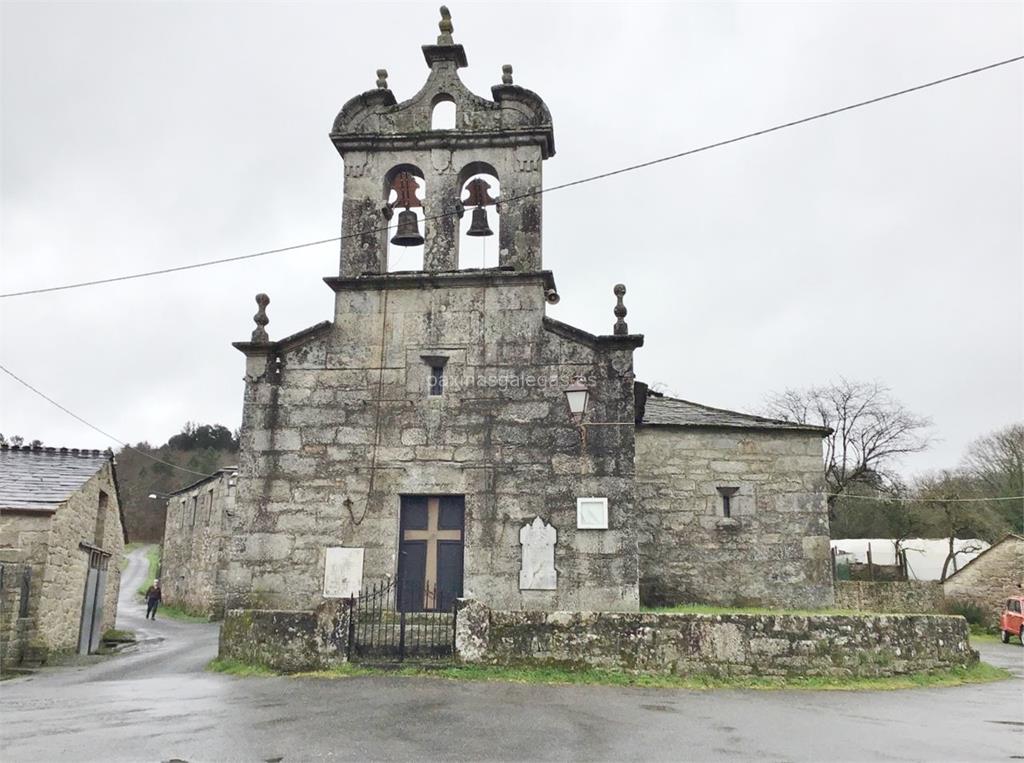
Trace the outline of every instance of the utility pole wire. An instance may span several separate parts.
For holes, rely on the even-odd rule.
[[[92,424],[43,393],[5,367],[0,363],[0,371],[2,371],[34,393],[75,419],[120,445],[126,449],[139,454],[153,461],[187,473],[203,477],[210,477],[215,475],[195,471],[164,461],[145,452],[132,447],[126,443]],[[861,496],[842,494],[824,493],[825,496],[834,496],[862,500],[875,500],[887,502],[920,503],[963,503],[1020,500],[1024,500],[1024,496],[977,498],[936,499],[904,497]]]
[[[145,452],[130,446],[125,442],[94,425],[51,398],[15,374],[0,363],[0,370],[37,395],[80,422],[123,447],[125,449],[139,454],[153,461],[183,472],[203,477],[209,477],[215,475],[194,471],[157,458]]]
[[[502,205],[634,171],[811,122],[929,88],[1024,60],[1024,54],[855,103],[684,151],[640,163],[499,200]],[[368,229],[351,234],[313,241],[226,258],[205,261],[144,272],[87,281],[0,294],[0,299],[66,290],[166,274],[271,255],[391,230],[398,226],[386,226]],[[452,211],[424,218],[423,222],[456,216],[456,212]]]

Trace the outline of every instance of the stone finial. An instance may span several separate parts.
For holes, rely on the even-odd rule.
[[[266,308],[270,301],[268,295],[261,293],[256,295],[255,300],[258,306],[258,310],[253,319],[258,327],[252,332],[251,339],[252,343],[266,343],[270,340],[265,327],[270,321],[266,313]]]
[[[441,19],[438,26],[441,33],[437,39],[437,45],[450,45],[454,44],[452,34],[454,30],[449,9],[445,6],[441,6],[440,11]]]
[[[627,314],[627,310],[624,304],[623,298],[626,292],[626,287],[622,284],[618,284],[614,286],[613,292],[617,298],[617,303],[614,309],[614,314],[617,319],[614,328],[614,335],[624,335],[628,334],[628,326],[624,319]]]
[[[377,79],[376,81],[376,85],[378,89],[387,89],[388,85],[387,81],[388,73],[386,69],[377,69],[376,72]]]
[[[513,85],[513,69],[512,65],[508,64],[504,64],[502,67],[502,83],[505,85]]]

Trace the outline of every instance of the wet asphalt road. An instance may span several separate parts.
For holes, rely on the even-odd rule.
[[[118,624],[146,639],[134,652],[82,666],[51,669],[0,684],[0,757],[4,761],[295,761],[315,759],[600,760],[947,760],[968,761],[1021,759],[1024,755],[1024,649],[1017,645],[984,644],[983,658],[1014,670],[1014,680],[979,686],[888,692],[814,692],[694,691],[474,683],[414,678],[350,678],[344,679],[238,678],[202,672],[216,651],[217,626],[143,619],[143,608],[132,595],[146,573],[141,551],[134,553],[124,577]]]

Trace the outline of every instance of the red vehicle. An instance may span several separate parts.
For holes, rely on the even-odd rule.
[[[1009,598],[1000,618],[1001,641],[1007,644],[1012,636],[1017,636],[1024,646],[1024,596]]]

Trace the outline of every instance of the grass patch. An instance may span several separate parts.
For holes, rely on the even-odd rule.
[[[557,667],[538,667],[451,665],[444,666],[407,664],[394,668],[378,668],[353,664],[344,664],[328,670],[289,674],[297,678],[339,678],[380,676],[428,677],[438,679],[473,681],[485,681],[548,685],[595,685],[697,690],[720,689],[842,691],[874,691],[955,686],[1002,680],[1011,677],[1009,672],[983,662],[968,668],[955,668],[942,671],[881,678],[777,677],[722,677],[706,675],[674,676],[647,675],[595,669],[574,670]],[[207,669],[234,675],[281,675],[277,672],[262,666],[253,666],[233,660],[214,660]]]
[[[873,613],[836,609],[824,609],[810,610],[735,606],[729,607],[700,604],[681,604],[672,606],[658,607],[642,607],[641,612],[662,613],[677,613],[718,615],[741,614],[772,615],[792,615],[803,616],[824,615],[871,616]]]
[[[146,553],[146,557],[148,564],[148,569],[146,578],[141,586],[137,589],[137,593],[141,596],[145,596],[146,591],[152,586],[159,574],[161,559],[161,547],[158,545],[150,545]]]
[[[156,614],[157,618],[164,617],[178,621],[196,623],[201,622],[205,623],[210,621],[209,616],[192,614],[185,610],[173,605],[168,605],[161,603]]]
[[[123,643],[130,643],[136,641],[136,637],[133,631],[117,629],[112,628],[107,630],[102,637],[103,641]]]
[[[248,664],[234,659],[218,659],[213,660],[207,664],[206,670],[230,675],[241,676],[271,676],[278,674],[269,668],[259,665]]]

